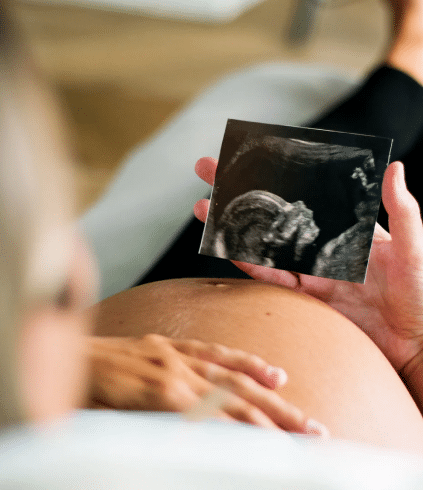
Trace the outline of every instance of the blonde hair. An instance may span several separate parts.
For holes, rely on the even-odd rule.
[[[0,426],[18,422],[24,417],[25,411],[20,405],[17,358],[17,348],[23,316],[29,307],[54,299],[65,281],[71,256],[71,219],[73,190],[71,183],[70,166],[65,163],[69,159],[56,102],[36,71],[22,33],[17,26],[9,1],[0,0]]]

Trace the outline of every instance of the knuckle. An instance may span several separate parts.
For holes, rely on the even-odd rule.
[[[227,348],[226,348],[220,344],[216,343],[210,343],[208,347],[209,347],[209,350],[212,355],[217,357],[221,357],[227,354],[228,351]]]
[[[163,400],[168,403],[172,401],[176,398],[176,395],[178,390],[177,385],[173,382],[166,381],[168,382],[164,382],[159,385],[159,393]]]
[[[287,403],[278,393],[273,390],[272,390],[265,388],[265,392],[264,396],[268,403],[270,404],[281,413],[286,413],[287,411]]]
[[[186,347],[188,352],[192,355],[196,355],[200,353],[204,344],[200,341],[195,339],[194,339],[183,341]]]
[[[267,366],[267,363],[260,357],[254,354],[246,354],[245,362],[258,368],[263,369]]]
[[[307,418],[303,411],[294,405],[282,400],[282,404],[280,410],[280,411],[284,416],[285,419],[288,418],[290,427],[288,428],[298,431],[302,432],[306,430],[307,422]]]
[[[212,380],[214,379],[215,371],[215,364],[212,363],[207,361],[201,361],[195,366],[195,370],[197,374],[207,380],[213,381]]]
[[[162,396],[164,396],[171,388],[172,383],[171,378],[168,374],[164,376],[156,376],[153,378],[151,377],[147,382],[148,386],[149,386]]]
[[[254,372],[259,371],[264,373],[266,370],[267,363],[258,356],[254,354],[246,353],[241,351],[237,357],[238,363],[239,368],[247,372],[251,372],[253,370]]]
[[[246,387],[251,386],[251,385],[253,381],[248,375],[241,372],[237,372],[229,371],[228,374],[228,380],[232,387]]]
[[[183,381],[177,378],[173,377],[169,377],[161,382],[158,387],[158,394],[165,406],[170,409],[177,410],[182,406],[186,390]]]
[[[247,421],[254,422],[261,421],[263,417],[263,415],[260,409],[250,404],[246,403],[245,403],[243,407],[239,410],[243,416]]]
[[[241,349],[232,349],[232,353],[238,358],[245,360],[247,360],[254,356],[255,355],[251,353],[243,350]]]
[[[237,364],[241,364],[242,366],[246,365],[250,363],[250,359],[253,355],[240,349],[230,349],[230,351],[228,347],[227,355],[231,357],[231,359],[237,363]]]
[[[287,406],[286,410],[290,410],[289,411],[292,417],[297,424],[302,427],[305,427],[307,422],[307,418],[304,412],[300,409],[294,405],[285,402]]]
[[[144,337],[145,340],[154,344],[158,344],[163,342],[164,338],[164,337],[158,334],[154,333],[148,333],[150,334],[146,334]]]

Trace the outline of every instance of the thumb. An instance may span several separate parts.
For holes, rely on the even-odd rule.
[[[198,201],[197,201],[194,206],[194,213],[195,217],[204,223],[206,222],[210,203],[208,199],[202,199]]]
[[[389,217],[389,230],[392,240],[393,247],[398,256],[402,256],[408,260],[421,259],[423,251],[423,228],[419,204],[406,187],[404,171],[404,165],[400,162],[393,162],[388,167],[385,173],[382,186],[382,200]]]

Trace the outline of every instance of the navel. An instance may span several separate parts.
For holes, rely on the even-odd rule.
[[[208,284],[209,284],[216,287],[217,288],[226,288],[230,286],[229,284],[221,282],[210,281]]]

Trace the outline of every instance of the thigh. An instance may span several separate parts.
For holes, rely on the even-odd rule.
[[[283,367],[289,374],[289,382],[280,391],[281,396],[299,406],[310,416],[326,424],[334,437],[400,448],[423,450],[423,418],[396,372],[376,346],[358,327],[327,305],[311,297],[280,287],[248,280],[182,279],[148,284],[119,294],[100,303],[97,335],[124,335],[141,336],[152,331],[173,337],[198,339],[209,342],[216,342],[260,355],[272,364]]]

